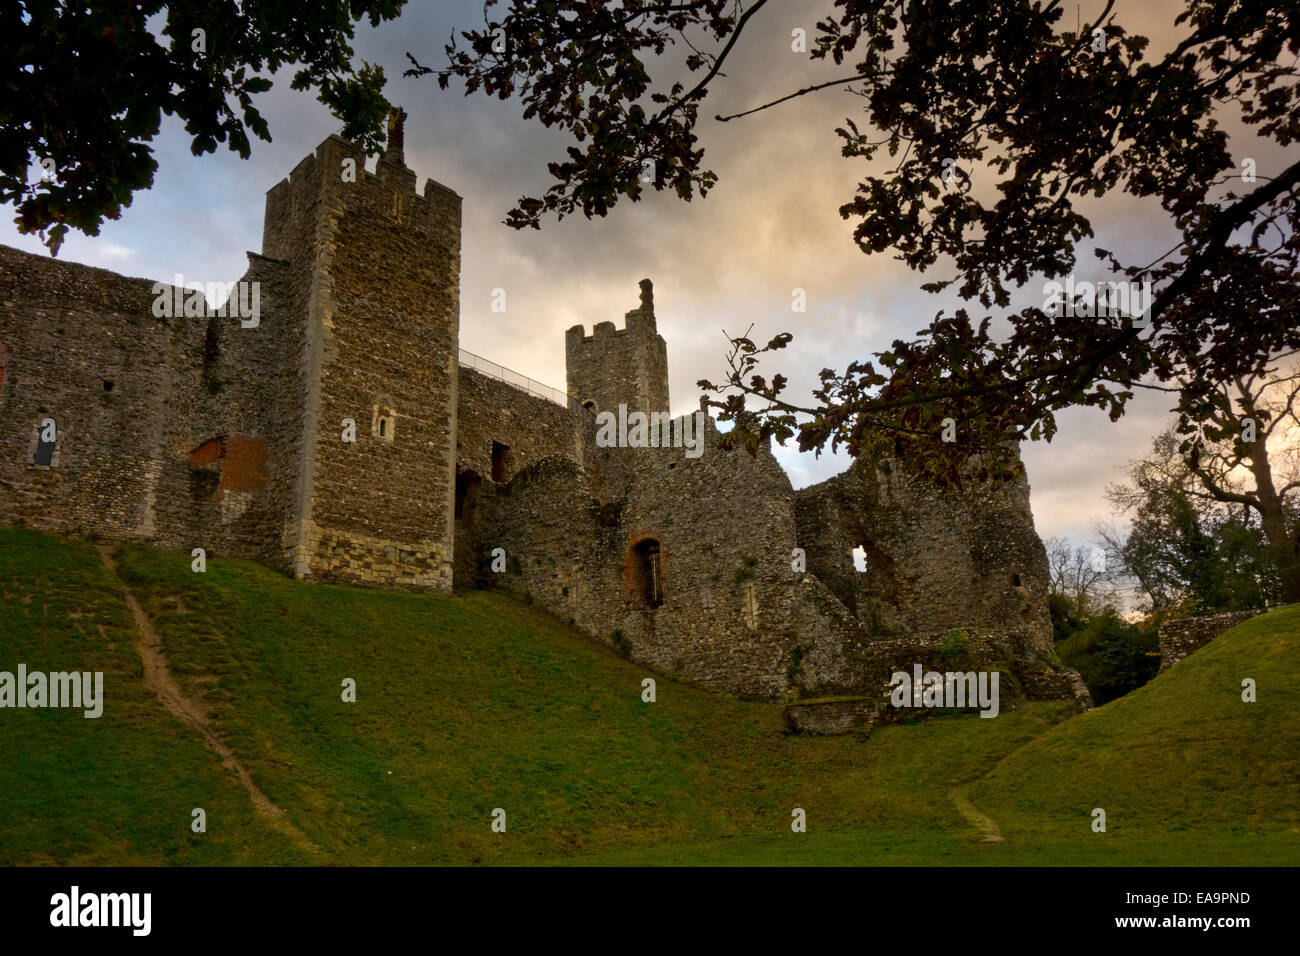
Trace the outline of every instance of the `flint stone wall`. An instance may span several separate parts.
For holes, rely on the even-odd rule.
[[[6,376],[0,388],[0,521],[73,534],[142,539],[173,549],[205,548],[210,556],[229,554],[279,562],[279,532],[288,518],[290,495],[276,493],[269,479],[292,457],[294,420],[283,399],[293,380],[280,360],[286,329],[275,317],[284,275],[277,264],[254,255],[243,281],[261,283],[261,323],[245,329],[239,319],[204,315],[154,317],[155,283],[0,246],[0,340],[6,348]],[[54,418],[57,434],[55,456],[49,469],[34,465],[33,454],[41,420]],[[199,447],[218,439],[237,451],[233,460],[190,461]],[[164,285],[161,294],[173,297],[172,286]]]
[[[1035,531],[1028,503],[1028,486],[1022,482],[961,492],[946,490],[908,477],[892,464],[857,461],[843,474],[795,493],[800,542],[808,552],[810,569],[873,633],[917,635],[964,627],[992,633],[1017,645],[1015,656],[1031,662],[1049,659],[1052,631],[1047,606],[1048,574],[1045,550]],[[866,551],[866,572],[855,571],[850,551],[859,545]]]
[[[328,139],[267,194],[266,254],[289,262],[298,279],[298,306],[306,317],[306,336],[297,353],[308,370],[303,453],[296,485],[302,508],[297,527],[290,529],[293,568],[298,575],[368,585],[450,591],[452,586],[453,515],[458,367],[460,196],[430,179],[418,193],[415,175],[392,150],[378,161],[375,174],[365,171],[361,150],[336,136]],[[344,419],[356,421],[356,442],[341,440]],[[355,162],[355,182],[341,174],[347,161]],[[383,412],[389,413],[383,435],[376,425]]]
[[[1166,621],[1159,627],[1158,638],[1162,659],[1158,674],[1162,673],[1200,647],[1239,624],[1265,612],[1266,609],[1249,609],[1212,615],[1194,616]]]
[[[944,633],[967,628],[970,667],[1003,667],[1049,695],[1074,693],[1051,662],[1046,557],[1034,531],[1024,484],[957,495],[909,480],[885,463],[860,462],[828,482],[795,492],[770,448],[725,450],[711,420],[701,458],[687,458],[683,448],[599,448],[593,419],[458,366],[460,198],[432,180],[420,191],[396,146],[369,173],[356,147],[332,136],[267,193],[263,255],[252,255],[244,280],[259,284],[260,320],[255,328],[207,315],[154,317],[155,283],[0,247],[0,520],[70,533],[142,538],[169,548],[257,558],[305,577],[384,587],[449,591],[453,583],[501,586],[543,607],[627,656],[687,681],[736,696],[762,698],[877,693],[893,667],[938,669]],[[667,347],[657,330],[650,282],[642,281],[641,307],[628,313],[623,331],[606,322],[566,334],[569,392],[603,410],[668,411]],[[648,607],[636,561],[657,546],[663,604]],[[39,422],[50,416],[60,430],[51,468],[33,463]],[[868,554],[868,572],[855,572],[850,551],[861,544]],[[492,443],[509,448],[494,481]],[[503,573],[489,567],[494,547],[507,554]],[[356,423],[354,443],[341,434],[348,419]],[[806,553],[807,569],[795,567],[796,547]],[[355,182],[340,174],[354,162]]]

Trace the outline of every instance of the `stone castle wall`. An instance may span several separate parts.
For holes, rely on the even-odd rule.
[[[0,520],[77,534],[144,538],[166,546],[274,560],[287,500],[268,493],[268,472],[293,454],[273,418],[283,378],[275,323],[244,329],[238,319],[201,316],[154,317],[155,283],[0,247],[0,337],[8,354],[5,380],[0,387]],[[34,465],[37,432],[45,418],[55,419],[57,442],[51,468]],[[265,283],[264,305],[277,294],[278,269],[256,257],[246,278]]]
[[[946,661],[940,653],[949,634],[960,635],[963,658],[970,666],[1008,668],[1009,677],[1059,696],[1078,696],[1069,680],[1054,680],[1045,635],[1051,631],[1021,592],[1045,591],[1046,568],[1033,563],[1036,538],[1017,505],[1024,489],[999,491],[1003,508],[983,517],[959,512],[953,499],[941,503],[949,525],[943,545],[958,552],[964,582],[924,580],[929,570],[912,540],[884,536],[873,548],[891,561],[900,580],[923,578],[905,597],[872,594],[872,576],[852,571],[852,533],[823,524],[808,538],[797,514],[800,504],[820,499],[817,490],[801,499],[768,448],[754,454],[721,448],[716,427],[708,420],[708,442],[701,458],[687,459],[681,449],[587,447],[586,462],[561,454],[532,463],[504,483],[485,483],[470,520],[480,556],[499,546],[508,555],[504,572],[491,574],[479,561],[477,581],[513,591],[634,659],[685,680],[744,698],[879,692],[895,668],[921,661],[930,670]],[[856,613],[817,572],[831,539],[839,541],[832,550],[847,561],[860,609],[890,600],[908,616],[883,629],[877,618]],[[634,549],[650,539],[658,546],[663,604],[647,607],[633,581]],[[991,597],[980,590],[1005,575],[1010,593]],[[795,547],[806,550],[809,570],[801,574],[793,564]],[[943,588],[931,605],[917,596],[927,586]],[[857,523],[880,517],[860,502]],[[960,599],[971,603],[951,610],[943,603]],[[1020,584],[1012,584],[1010,565],[1019,568]],[[986,551],[1000,548],[996,561]],[[850,508],[848,497],[835,506]]]
[[[290,530],[293,566],[298,575],[357,583],[450,591],[452,584],[453,517],[452,502],[455,468],[460,228],[460,197],[432,180],[417,194],[415,176],[395,154],[379,160],[376,175],[364,171],[364,154],[342,139],[333,136],[268,193],[265,253],[290,262],[307,331],[302,358],[308,370],[304,454],[300,457],[298,527]],[[356,442],[342,440],[345,418],[356,422]],[[355,183],[343,175],[349,160],[354,164]]]
[[[455,505],[455,582],[459,588],[487,582],[483,565],[490,547],[483,540],[483,523],[479,518],[482,496],[492,494],[496,485],[511,481],[516,474],[549,457],[581,462],[591,441],[589,416],[552,402],[523,392],[513,386],[472,369],[460,367],[457,419],[457,467]]]
[[[700,459],[685,459],[682,449],[603,448],[593,457],[625,458],[624,468],[588,466],[558,457],[540,462],[480,500],[484,548],[503,547],[510,557],[508,570],[492,582],[523,594],[628,656],[675,676],[741,696],[777,697],[788,689],[792,654],[800,636],[786,622],[797,584],[790,563],[795,537],[788,479],[770,453],[725,452],[717,447],[718,433],[710,427],[709,443]],[[646,608],[629,573],[635,546],[652,538],[658,545],[663,589],[663,605]]]
[[[1261,608],[1235,611],[1211,615],[1194,616],[1169,620],[1161,624],[1158,631],[1158,638],[1162,659],[1158,673],[1162,673],[1198,649],[1237,625],[1268,610]]]
[[[451,590],[456,424],[460,199],[431,180],[420,195],[399,154],[379,161],[377,175],[364,171],[364,155],[333,136],[267,194],[263,256],[251,254],[245,282],[258,284],[260,312],[256,326],[206,314],[154,317],[155,283],[0,247],[0,342],[6,350],[6,377],[0,385],[0,519],[74,533],[143,537],[164,547],[258,558],[307,576],[386,586]],[[55,418],[59,440],[51,468],[33,464],[37,428],[45,417]],[[355,421],[356,442],[343,441],[343,420]],[[343,160],[355,162],[356,182],[343,177]],[[377,434],[382,409],[386,434]]]
[[[908,477],[890,462],[873,463],[858,461],[843,474],[795,493],[800,542],[808,551],[809,569],[875,633],[937,634],[956,628],[970,628],[1021,644],[1021,654],[1029,660],[1045,660],[1051,645],[1051,628],[1047,605],[1048,575],[1045,551],[1034,529],[1028,502],[1028,487],[1023,482],[992,488],[979,484],[966,491],[947,490]],[[856,572],[850,554],[859,545],[866,553],[866,572]]]
[[[471,471],[486,479],[493,479],[493,443],[504,447],[501,480],[509,480],[517,471],[544,458],[557,455],[583,461],[591,440],[591,418],[546,399],[527,394],[507,383],[463,366],[460,370],[460,390],[458,408],[457,460],[460,471]]]
[[[458,364],[460,198],[432,181],[420,193],[397,144],[368,173],[356,148],[332,136],[267,193],[263,254],[251,254],[246,280],[261,289],[257,327],[207,315],[154,317],[154,283],[0,248],[0,520],[73,533],[143,538],[169,548],[257,558],[311,579],[446,592],[456,586],[499,586],[522,596],[636,661],[721,692],[753,698],[877,693],[894,665],[940,665],[946,633],[960,629],[972,664],[1009,665],[1040,693],[1069,693],[1050,656],[1046,558],[1033,526],[1024,484],[955,494],[910,481],[885,463],[860,462],[830,481],[796,493],[770,448],[726,450],[707,416],[703,455],[688,459],[684,448],[599,447],[594,416],[532,396]],[[642,281],[640,307],[626,314],[625,330],[606,323],[565,334],[569,393],[599,410],[668,411],[667,345],[657,332],[651,283]],[[38,425],[54,417],[60,434],[51,468],[34,463]],[[866,548],[868,571],[855,571],[851,551]],[[496,547],[507,556],[500,574],[489,565]]]

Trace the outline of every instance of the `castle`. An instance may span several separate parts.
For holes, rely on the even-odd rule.
[[[1052,662],[1046,556],[1033,527],[1026,484],[946,492],[911,479],[887,461],[859,461],[830,481],[796,491],[770,451],[723,450],[715,423],[703,415],[702,453],[688,458],[679,447],[611,447],[597,440],[597,414],[619,410],[665,413],[669,407],[667,356],[648,279],[621,329],[608,322],[566,332],[567,394],[537,395],[458,349],[461,197],[432,180],[417,193],[415,173],[405,165],[400,118],[372,174],[358,148],[332,135],[267,193],[262,253],[252,254],[241,286],[258,290],[256,321],[185,307],[182,289],[0,247],[0,522],[152,543],[174,550],[258,559],[304,579],[450,593],[454,587],[499,586],[520,595],[637,661],[725,693],[756,698],[860,693],[877,689],[895,666],[963,660],[1008,670],[1030,696],[1079,696],[1070,676]],[[853,549],[866,551],[866,571],[855,570]]]

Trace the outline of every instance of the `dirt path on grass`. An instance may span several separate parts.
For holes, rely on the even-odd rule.
[[[169,671],[161,639],[127,584],[118,573],[110,547],[99,544],[98,550],[105,565],[118,581],[135,622],[139,637],[135,646],[143,663],[143,683],[154,692],[168,711],[199,732],[221,759],[223,765],[234,773],[247,791],[257,813],[305,850],[318,852],[318,848],[291,822],[283,810],[273,803],[256,785],[247,769],[211,724],[205,705],[200,699],[185,695]]]
[[[949,792],[949,796],[958,810],[966,820],[978,829],[983,835],[981,842],[988,843],[1002,843],[1004,839],[996,822],[977,808],[970,800],[968,794],[970,783],[961,786],[952,788]]]

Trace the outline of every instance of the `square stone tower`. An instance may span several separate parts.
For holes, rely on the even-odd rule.
[[[615,411],[620,404],[648,413],[669,411],[668,373],[665,340],[657,332],[651,279],[640,281],[641,307],[625,314],[626,327],[620,331],[611,321],[595,324],[592,336],[585,336],[581,324],[566,331],[566,365],[567,391],[594,411]]]
[[[275,310],[277,320],[297,326],[285,341],[300,343],[296,353],[283,356],[286,395],[293,397],[287,414],[300,416],[301,450],[282,477],[291,499],[282,540],[284,559],[298,577],[442,591],[451,590],[458,369],[459,277],[461,198],[432,179],[417,194],[415,173],[404,164],[401,111],[390,120],[388,146],[373,175],[365,170],[361,150],[337,136],[330,137],[267,194],[263,255],[287,263],[288,281]]]

